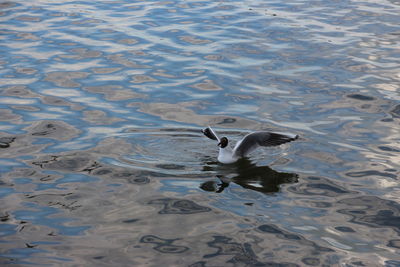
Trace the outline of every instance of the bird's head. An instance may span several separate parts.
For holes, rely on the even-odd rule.
[[[228,143],[228,141],[227,137],[222,137],[220,140],[220,142],[218,144],[219,147],[223,148],[227,147]]]

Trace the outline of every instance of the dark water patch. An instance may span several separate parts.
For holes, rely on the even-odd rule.
[[[126,180],[128,183],[133,184],[148,184],[150,181],[151,180],[140,172],[137,172],[116,170],[112,173],[112,177]]]
[[[281,229],[276,225],[270,224],[263,224],[257,228],[260,232],[274,235],[277,238],[293,242],[306,246],[312,247],[314,251],[314,253],[320,253],[333,252],[335,251],[327,247],[320,246],[314,242],[308,240],[301,236],[300,235],[291,233],[285,230]]]
[[[190,248],[185,246],[173,245],[173,243],[177,240],[179,240],[179,238],[175,239],[165,239],[152,235],[145,235],[147,236],[143,236],[140,240],[141,243],[148,243],[157,245],[153,247],[153,249],[161,253],[174,254],[178,254],[186,252]]]
[[[0,214],[0,220],[1,222],[5,222],[9,220],[10,218],[10,214],[9,214],[6,212],[1,211]]]
[[[320,260],[318,258],[306,257],[308,258],[304,258],[303,257],[302,262],[308,266],[319,266],[320,264]]]
[[[200,262],[196,262],[187,266],[191,267],[206,267],[207,265],[206,266],[206,261],[198,261]]]
[[[391,115],[396,118],[400,118],[400,105],[397,105],[396,107],[395,105],[395,109],[394,107],[390,112]]]
[[[129,171],[117,171],[113,172],[113,177],[116,178],[121,178],[125,179],[130,178],[137,175],[137,173]]]
[[[0,148],[6,148],[10,147],[10,144],[17,138],[15,137],[0,137]]]
[[[14,192],[14,190],[10,188],[9,189],[5,189],[8,187],[12,187],[15,185],[12,183],[5,182],[0,180],[0,186],[1,186],[3,190],[1,192],[0,190],[0,194],[8,195],[9,194]]]
[[[62,171],[87,171],[87,167],[94,164],[92,160],[90,158],[77,155],[68,155],[64,156],[51,156],[44,159],[42,159],[38,161],[33,161],[32,164],[40,167],[44,169]]]
[[[133,184],[137,184],[141,185],[142,184],[146,184],[150,183],[150,179],[147,177],[130,177],[132,178],[128,178],[128,183]]]
[[[100,176],[109,175],[113,173],[113,170],[110,168],[99,168],[95,170],[91,173],[96,176]]]
[[[128,224],[137,222],[138,221],[140,220],[138,219],[129,219],[121,221],[124,223],[128,223]]]
[[[386,264],[383,266],[388,267],[396,267],[400,266],[400,260],[388,260],[384,262]]]
[[[376,176],[380,176],[395,179],[397,179],[397,175],[390,173],[386,172],[382,172],[375,170],[368,170],[366,171],[350,172],[346,173],[347,176],[354,177],[361,177]]]
[[[5,1],[6,2],[1,2],[0,4],[0,8],[3,9],[4,9],[17,6],[17,4],[13,2]]]
[[[198,213],[207,212],[211,211],[211,209],[207,207],[201,206],[190,200],[180,199],[164,198],[162,199],[157,199],[149,201],[148,204],[162,204],[163,206],[162,210],[161,210],[157,213],[161,214],[193,214]]]
[[[41,137],[48,138],[65,141],[73,138],[78,136],[82,132],[71,125],[63,121],[43,120],[45,121],[39,121],[34,123],[30,126],[24,129],[34,137]]]
[[[288,187],[288,191],[298,194],[307,195],[309,196],[314,195],[318,195],[330,197],[336,197],[344,194],[348,194],[353,193],[343,187],[336,184],[332,181],[326,178],[320,177],[311,176],[304,178],[304,182],[297,185],[293,185]]]
[[[216,248],[217,252],[211,254],[207,254],[202,257],[205,258],[211,258],[226,255],[234,255],[231,259],[227,260],[226,263],[237,264],[243,264],[253,266],[264,266],[257,258],[251,247],[251,245],[247,243],[242,244],[232,241],[232,238],[227,237],[219,235],[213,236],[214,240],[207,242],[207,245],[212,248]],[[292,266],[297,266],[296,264]]]
[[[348,95],[347,96],[347,97],[363,101],[371,101],[375,99],[375,98],[368,96],[360,94],[350,94]]]
[[[44,159],[39,161],[35,161],[31,164],[37,165],[45,169],[65,171],[85,172],[92,176],[102,176],[105,180],[106,178],[123,180],[130,184],[138,184],[136,185],[146,184],[150,183],[149,174],[144,173],[146,172],[132,170],[124,168],[117,167],[104,163],[96,161],[92,159],[94,156],[88,153],[85,157],[74,155],[53,156],[46,160]]]
[[[389,123],[394,121],[393,118],[386,118],[379,120],[382,122],[389,122]]]
[[[353,264],[355,266],[368,266],[366,265],[361,261],[354,261],[356,262],[351,262],[351,264]]]
[[[62,209],[67,209],[65,210],[73,211],[77,209],[82,207],[83,206],[79,204],[78,201],[74,201],[67,203],[66,203],[59,201],[49,201],[48,204],[51,207],[58,207]]]
[[[87,166],[88,167],[86,167],[81,171],[84,172],[88,172],[89,174],[93,172],[95,170],[102,167],[102,164],[96,161],[92,160]],[[89,155],[88,156],[89,158]]]
[[[400,239],[393,239],[392,241],[391,239],[387,245],[388,247],[392,247],[395,248],[400,249]]]
[[[70,195],[73,193],[52,193],[54,194],[49,193],[45,193],[43,194],[38,194],[30,195],[32,194],[27,194],[24,196],[28,199],[39,198],[48,199],[50,200],[55,197],[61,197],[65,198],[65,197]]]
[[[378,146],[379,149],[383,151],[392,152],[400,152],[400,150],[396,149],[392,147],[386,146]]]
[[[344,199],[337,202],[348,207],[340,209],[336,212],[352,216],[351,222],[358,224],[362,224],[367,226],[376,228],[379,227],[387,227],[392,228],[400,234],[400,205],[396,202],[389,200],[382,199],[374,196],[361,196],[363,197],[350,198]]]
[[[67,203],[66,203],[59,201],[49,201],[48,204],[51,207],[58,207],[62,209],[65,209],[71,211],[75,210],[82,207],[83,206],[79,204],[78,201],[74,201]]]
[[[182,165],[172,164],[159,164],[155,166],[158,168],[170,170],[184,170],[185,168],[186,167]]]
[[[222,124],[226,124],[235,123],[236,121],[236,119],[234,118],[224,118],[223,120],[217,123],[217,124],[221,125]]]
[[[229,183],[219,182],[221,183],[219,183],[215,181],[207,181],[202,183],[200,183],[202,184],[198,187],[205,191],[209,192],[213,192],[220,193],[227,187],[229,186]]]
[[[348,233],[356,232],[350,227],[344,226],[338,226],[336,227],[335,228],[335,229],[341,232]]]
[[[322,208],[327,209],[325,208],[330,208],[334,205],[332,203],[321,201],[314,201],[313,203],[316,208]]]

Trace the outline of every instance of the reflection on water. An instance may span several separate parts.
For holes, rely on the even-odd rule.
[[[1,35],[0,59],[0,265],[83,266],[400,266],[400,189],[398,181],[400,175],[399,12],[399,1],[299,1],[295,3],[278,1],[78,1],[17,1],[0,2]],[[268,130],[294,132],[302,137],[300,141],[276,148],[259,149],[248,158],[231,165],[216,163],[217,147],[199,132],[208,125],[237,142],[249,131]]]
[[[216,177],[220,180],[216,183],[214,180],[206,181],[201,184],[200,188],[206,191],[212,191],[220,193],[232,182],[238,184],[244,188],[266,193],[270,193],[279,192],[281,184],[298,182],[298,175],[293,173],[288,173],[275,171],[267,166],[257,166],[245,157],[237,162],[226,167],[222,167],[218,168]]]

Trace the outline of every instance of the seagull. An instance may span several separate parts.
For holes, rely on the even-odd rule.
[[[229,164],[235,162],[241,158],[246,156],[260,146],[277,146],[298,139],[299,135],[288,133],[270,132],[264,131],[253,132],[246,135],[242,140],[238,141],[232,150],[228,145],[228,138],[226,137],[219,138],[215,131],[209,126],[201,131],[203,134],[210,139],[218,141],[219,150],[218,161],[225,164]]]

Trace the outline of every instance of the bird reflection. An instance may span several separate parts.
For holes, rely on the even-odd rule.
[[[217,177],[219,181],[211,180],[204,182],[200,185],[200,188],[206,191],[215,192],[219,193],[229,186],[230,183],[236,183],[244,188],[266,193],[270,193],[279,192],[281,184],[290,183],[298,183],[298,175],[294,173],[279,172],[274,170],[267,166],[258,166],[245,157],[234,164],[228,165],[217,165],[215,169],[218,173]],[[210,166],[206,166],[204,170],[210,170]]]

